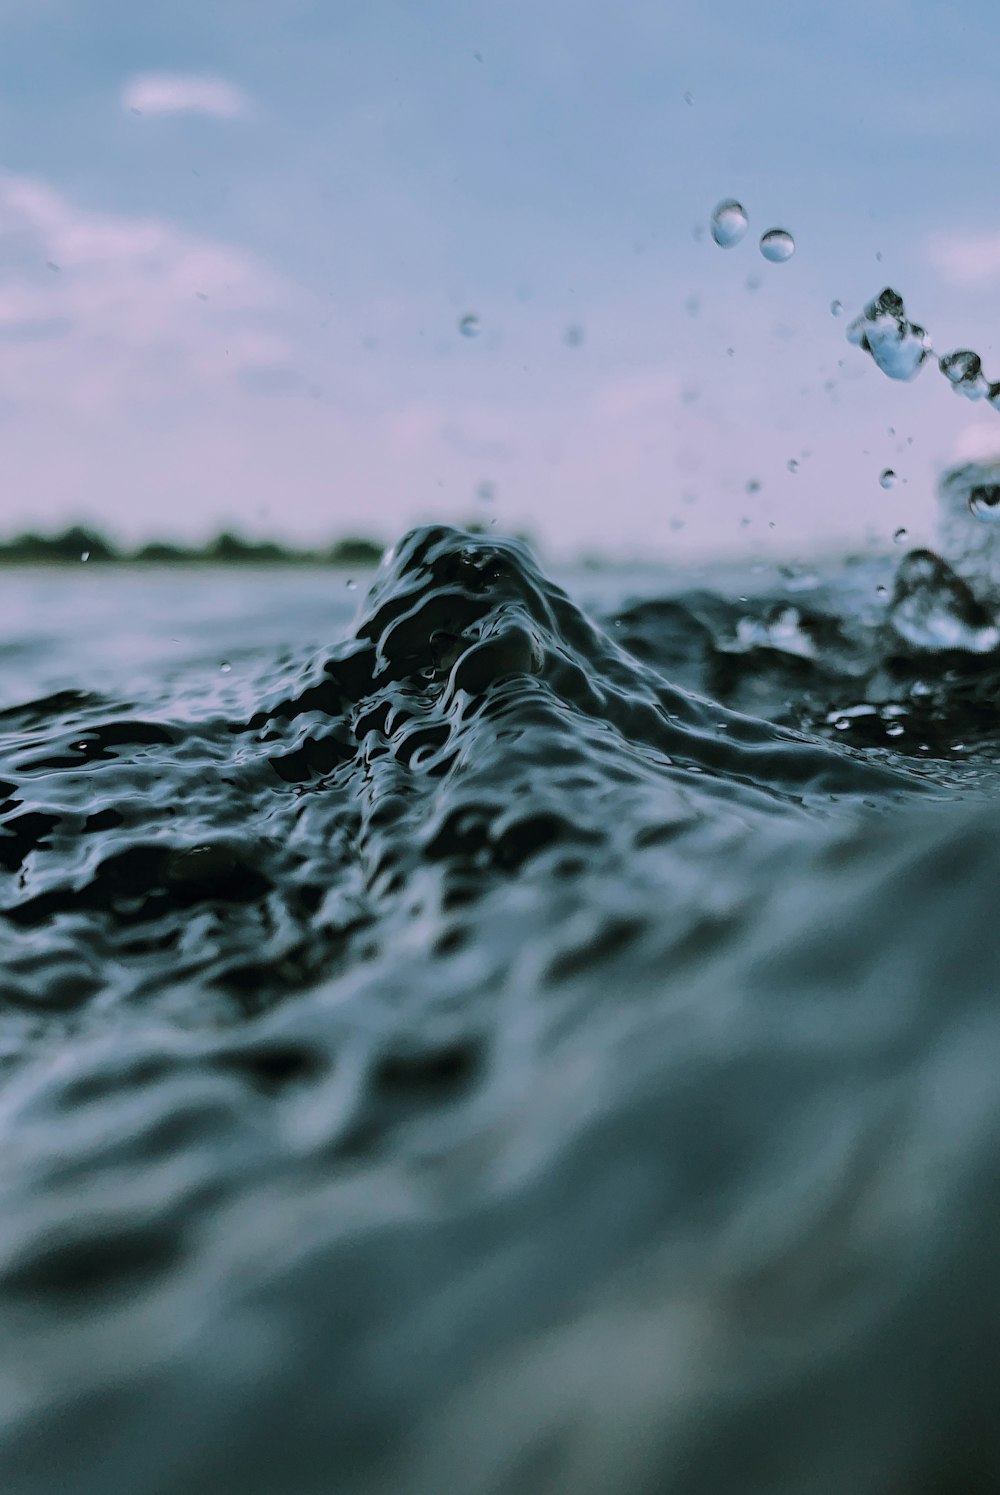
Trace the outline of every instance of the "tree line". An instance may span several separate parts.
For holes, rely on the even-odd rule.
[[[120,547],[100,531],[84,525],[74,525],[52,535],[27,532],[0,541],[0,564],[51,565],[90,563],[95,564],[170,564],[257,565],[326,564],[336,566],[375,566],[381,558],[384,546],[369,537],[346,536],[325,547],[311,549],[290,547],[272,540],[251,540],[226,529],[201,546],[189,546],[155,539],[132,549]]]

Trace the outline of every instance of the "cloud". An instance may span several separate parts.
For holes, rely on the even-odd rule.
[[[1000,280],[1000,231],[986,234],[939,237],[932,239],[928,245],[928,260],[949,283],[961,286],[977,286]]]
[[[237,86],[220,77],[204,75],[155,73],[134,76],[125,85],[121,94],[123,107],[139,114],[156,115],[195,113],[228,120],[245,117],[250,113],[249,99]]]

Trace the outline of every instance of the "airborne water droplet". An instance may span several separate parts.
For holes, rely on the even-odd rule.
[[[794,252],[795,246],[793,237],[786,229],[775,228],[763,233],[760,242],[760,250],[763,256],[772,263],[780,263],[788,260]]]
[[[458,323],[458,329],[463,336],[470,338],[474,337],[479,334],[480,326],[480,320],[478,314],[470,312],[462,316]]]
[[[902,297],[888,286],[865,307],[862,313],[847,328],[847,340],[870,354],[883,373],[896,380],[911,380],[916,376],[930,352],[930,344],[925,328],[909,321]]]
[[[799,463],[796,459],[792,458],[787,461],[787,468],[790,473],[794,474],[798,472],[799,468]]]
[[[843,313],[843,305],[841,301],[836,299],[831,302],[830,309],[833,316],[838,317]]]
[[[741,240],[747,230],[748,218],[742,205],[734,199],[726,199],[718,203],[712,215],[710,227],[713,239],[720,247],[727,248],[732,247]]]
[[[351,591],[356,590],[357,585],[354,579],[350,578],[346,581],[346,589]]]
[[[907,538],[907,531],[904,527],[900,527],[894,532],[893,539],[895,543],[900,544]]]
[[[886,468],[881,473],[879,479],[880,486],[884,489],[888,490],[895,486],[897,479],[896,473],[891,468]]]
[[[220,672],[225,673],[229,673],[232,668],[231,664],[227,661],[223,661],[220,665]]]
[[[85,563],[89,561],[90,555],[90,550],[86,550],[81,553],[80,558],[81,562]]]
[[[1000,485],[992,484],[981,484],[974,487],[969,494],[968,504],[969,512],[976,518],[988,523],[1000,522]]]
[[[977,400],[990,394],[990,386],[982,374],[981,358],[973,350],[959,350],[943,357],[939,361],[939,367],[956,392],[972,400]]]

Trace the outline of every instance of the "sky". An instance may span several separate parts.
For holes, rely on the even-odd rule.
[[[358,531],[391,542],[415,522],[478,520],[535,534],[546,554],[666,558],[883,546],[902,527],[910,544],[932,538],[935,479],[950,461],[1000,454],[1000,413],[957,397],[931,360],[911,385],[890,381],[844,336],[849,319],[885,285],[897,289],[940,353],[972,347],[1000,380],[1000,136],[995,121],[1000,9],[970,0],[958,12],[926,0],[838,0],[838,5],[748,0],[491,0],[197,0],[154,7],[123,0],[0,0],[0,532],[92,521],[128,544],[155,535],[196,541],[226,526],[307,544]],[[745,204],[750,228],[739,245],[722,250],[707,231],[714,204],[730,196]],[[767,263],[757,241],[772,226],[792,232],[796,253],[784,264]]]

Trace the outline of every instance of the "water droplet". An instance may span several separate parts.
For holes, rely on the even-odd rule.
[[[907,530],[903,527],[899,527],[894,533],[893,537],[894,543],[900,544],[907,538]]]
[[[881,597],[887,596],[888,588],[884,585],[880,584],[876,588],[876,594]]]
[[[968,511],[976,518],[988,523],[1000,522],[1000,484],[979,484],[971,489],[968,500]]]
[[[481,502],[490,503],[494,501],[496,497],[496,491],[495,484],[491,481],[487,480],[483,480],[476,486],[476,496]]]
[[[838,299],[834,299],[830,305],[831,312],[834,317],[838,317],[842,315],[843,311],[843,303]]]
[[[897,475],[892,469],[886,468],[881,473],[879,479],[880,486],[884,489],[888,490],[894,487],[897,481]]]
[[[775,228],[765,232],[762,236],[760,242],[760,250],[763,256],[772,263],[780,263],[788,260],[794,252],[795,246],[793,237],[786,229]]]
[[[869,353],[881,371],[891,378],[908,381],[915,377],[932,349],[925,329],[908,320],[903,299],[892,288],[885,288],[879,296],[866,305],[861,315],[848,326],[846,335],[849,342]]]
[[[788,460],[786,465],[789,472],[793,474],[797,473],[799,470],[799,463],[796,459],[792,458]]]
[[[899,722],[893,722],[885,725],[885,734],[889,737],[896,738],[904,735],[904,728]]]
[[[742,205],[734,199],[726,199],[718,203],[712,215],[710,226],[713,239],[720,247],[727,248],[732,247],[742,239],[748,226],[748,217]]]
[[[991,393],[991,387],[982,374],[981,358],[972,350],[959,350],[943,357],[939,361],[939,367],[956,392],[973,401],[978,400]]]
[[[693,105],[694,101],[693,94],[689,91],[685,91],[684,95],[684,99],[685,103],[689,106]]]
[[[463,315],[459,320],[458,325],[458,329],[463,336],[470,338],[477,336],[480,330],[480,319],[478,314],[470,312]]]
[[[843,731],[849,729],[851,724],[849,719],[843,716],[839,716],[834,720],[833,724],[836,730]]]
[[[232,668],[231,664],[227,661],[223,661],[220,665],[220,671],[223,673],[229,673]]]
[[[755,479],[749,479],[745,486],[745,491],[750,494],[760,491],[761,483]]]
[[[346,582],[346,589],[353,591],[357,589],[357,585],[353,578],[349,578]]]
[[[84,550],[86,551],[81,552],[80,558],[81,562],[85,563],[89,561],[91,552],[88,550]]]
[[[564,336],[564,342],[567,346],[574,347],[578,347],[583,343],[585,334],[582,326],[578,324],[571,324],[566,330]]]

